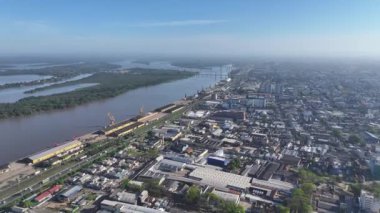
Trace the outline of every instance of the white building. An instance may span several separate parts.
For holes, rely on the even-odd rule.
[[[232,188],[243,191],[247,189],[247,188],[251,186],[250,182],[252,178],[231,173],[216,170],[208,168],[197,167],[196,169],[192,171],[189,175],[189,177],[200,181],[201,183],[220,188]]]
[[[266,97],[256,97],[248,99],[247,100],[247,105],[250,106],[257,108],[265,108],[267,106],[267,102],[265,98]]]
[[[112,212],[129,213],[133,213],[131,212],[138,213],[161,213],[166,211],[164,211],[158,210],[141,206],[134,205],[116,201],[107,200],[103,200],[101,203],[101,210],[103,210],[103,212]]]
[[[373,213],[380,212],[380,199],[373,197],[375,196],[371,193],[363,190],[361,191],[360,200],[360,205],[361,209],[366,211],[369,212]]]
[[[223,200],[226,201],[232,202],[236,204],[239,204],[240,200],[240,196],[239,194],[235,194],[227,192],[225,192],[217,190],[216,191],[215,189],[211,192],[216,195]]]

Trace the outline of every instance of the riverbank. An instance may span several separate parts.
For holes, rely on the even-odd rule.
[[[120,68],[120,65],[111,64],[107,63],[76,63],[72,64],[67,64],[52,66],[31,68],[25,69],[13,69],[9,68],[5,70],[0,71],[0,78],[19,78],[19,81],[9,81],[1,84],[0,80],[0,90],[8,89],[13,88],[18,88],[36,86],[47,84],[51,84],[58,83],[77,76],[85,74],[91,74],[99,72],[103,72],[115,69]],[[21,76],[31,76],[37,78],[34,80],[28,80],[28,78],[22,79]]]
[[[222,79],[213,75],[203,75],[201,70],[200,73],[191,77],[172,81],[150,86],[146,86],[133,89],[114,97],[92,102],[63,110],[57,110],[44,113],[39,113],[29,116],[23,116],[0,120],[0,131],[1,137],[0,144],[1,148],[0,157],[0,165],[23,157],[63,142],[102,128],[109,123],[107,115],[110,111],[117,121],[138,115],[141,107],[147,112],[171,102],[184,98],[186,94],[188,96],[195,94],[203,88],[207,88],[214,85]],[[222,67],[224,74],[228,73],[229,69]],[[215,70],[220,70],[220,67],[216,67]],[[205,70],[208,74],[211,70]]]
[[[75,90],[71,92],[46,96],[30,97],[22,99],[14,103],[10,103],[0,104],[0,119],[30,115],[41,112],[45,112],[60,109],[64,109],[84,104],[91,102],[105,99],[119,95],[129,90],[135,89],[140,87],[149,86],[190,77],[197,73],[191,72],[144,69],[133,69],[126,73],[114,72],[104,72],[96,73],[90,77],[74,81],[67,82],[60,84],[55,84],[50,86],[37,89],[38,91],[72,85],[89,84],[94,84],[95,86]]]

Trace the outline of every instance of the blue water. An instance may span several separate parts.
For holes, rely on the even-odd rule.
[[[90,76],[93,74],[82,74],[72,78],[53,83],[47,83],[40,85],[29,86],[17,88],[13,88],[5,89],[0,90],[0,103],[13,103],[23,98],[29,97],[32,96],[43,96],[73,91],[73,90],[82,88],[90,86],[93,86],[93,84],[80,84],[64,87],[55,88],[49,89],[34,93],[25,93],[25,92],[38,88],[53,85],[58,83],[62,83],[72,81],[79,80]]]
[[[51,78],[51,76],[33,75],[11,75],[1,76],[0,74],[0,85],[3,85],[13,83],[30,82],[38,80],[41,80]]]
[[[144,87],[129,91],[116,97],[94,102],[69,109],[38,114],[30,116],[10,119],[0,121],[0,133],[1,137],[0,144],[0,165],[7,162],[18,159],[59,143],[66,141],[90,132],[93,132],[102,128],[108,123],[107,113],[111,112],[115,117],[119,121],[133,116],[138,114],[141,106],[147,112],[171,102],[181,99],[186,95],[191,95],[204,88],[214,85],[222,79],[213,75],[198,75],[193,77],[152,86]],[[213,68],[202,72],[206,73],[221,72],[226,73],[228,69]]]

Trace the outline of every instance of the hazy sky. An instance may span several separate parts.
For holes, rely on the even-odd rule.
[[[152,54],[236,56],[244,55],[307,56],[346,56],[375,57],[380,56],[380,0],[236,0],[104,0],[0,0],[0,54],[57,53],[73,54],[78,53],[90,54],[127,53],[147,53]]]

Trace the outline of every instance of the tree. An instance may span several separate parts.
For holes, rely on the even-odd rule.
[[[353,195],[360,196],[361,191],[363,187],[360,183],[354,183],[356,184],[351,184],[350,187],[351,191],[355,194]]]
[[[340,139],[341,139],[342,135],[341,136],[341,131],[338,129],[333,129],[332,132],[332,134],[335,138]]]
[[[301,185],[301,188],[307,197],[308,196],[310,198],[313,192],[316,188],[315,184],[311,183],[305,183]]]
[[[302,183],[318,183],[322,181],[321,177],[312,172],[312,171],[304,169],[300,169],[298,173],[298,174],[300,177],[301,184]]]
[[[277,209],[279,213],[290,213],[290,208],[287,207],[282,205],[278,205],[280,206],[277,206]]]
[[[157,150],[158,149],[152,148],[148,150],[143,153],[143,158],[148,159],[152,159],[158,157],[159,153],[159,151]]]
[[[244,213],[245,211],[245,210],[242,206],[237,204],[233,202],[231,202],[227,201],[229,202],[224,202],[224,205],[222,205],[223,207],[222,212],[229,213]]]
[[[307,213],[312,212],[312,208],[310,204],[310,200],[305,194],[303,190],[298,188],[293,191],[292,194],[289,204],[290,209],[294,211],[294,212],[298,212]]]
[[[349,143],[358,145],[363,143],[361,139],[358,135],[350,135],[348,139],[348,141]]]
[[[160,186],[158,181],[156,180],[149,180],[145,182],[144,181],[143,187],[146,191],[147,189],[149,193],[150,194],[155,197],[162,197],[164,193],[164,189]]]
[[[94,201],[97,197],[97,194],[93,193],[92,193],[88,194],[89,195],[85,198],[90,201]]]
[[[186,194],[185,199],[186,203],[191,204],[198,204],[198,203],[200,199],[200,190],[199,188],[195,186],[191,186],[188,190]]]
[[[234,170],[240,168],[241,164],[240,160],[237,158],[236,158],[229,162],[228,166],[227,164],[227,169],[232,170]]]
[[[126,179],[122,180],[121,185],[122,188],[127,189],[130,181],[127,177]]]
[[[26,200],[22,202],[22,206],[25,208],[29,208],[33,206],[33,205],[32,201],[28,200]]]
[[[64,184],[65,180],[65,179],[66,178],[62,177],[58,179],[55,183],[60,185]]]

